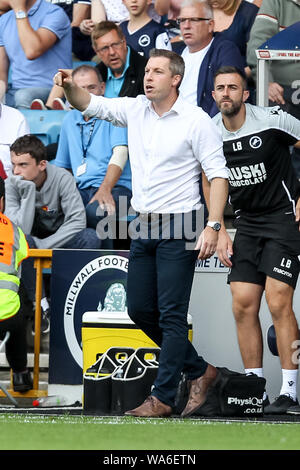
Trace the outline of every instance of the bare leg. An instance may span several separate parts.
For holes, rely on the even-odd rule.
[[[276,334],[277,346],[282,369],[297,369],[298,365],[292,357],[296,350],[292,346],[295,341],[299,339],[299,332],[297,323],[293,309],[293,301],[294,289],[287,284],[275,279],[267,277],[266,284],[266,300],[271,313]]]
[[[290,286],[278,280],[267,277],[266,284],[266,299],[271,313],[276,335],[277,347],[282,369],[282,384],[279,396],[275,401],[264,409],[264,412],[268,414],[280,414],[285,413],[293,406],[297,405],[297,387],[298,361],[295,357],[295,349],[299,336],[298,325],[293,310],[293,301],[294,289]]]
[[[262,368],[263,346],[262,335],[259,317],[260,304],[264,288],[258,284],[239,282],[231,282],[230,286],[233,298],[233,311],[236,323],[238,340],[240,350],[245,369],[252,368]]]

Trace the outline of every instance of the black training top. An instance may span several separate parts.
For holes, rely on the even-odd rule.
[[[223,135],[224,151],[229,171],[229,193],[230,201],[236,214],[245,213],[251,215],[272,213],[282,209],[295,212],[295,204],[300,195],[300,186],[291,162],[290,147],[300,139],[300,121],[277,107],[259,107],[246,103],[246,118],[242,127],[237,132],[230,132],[224,127],[221,112],[213,118]]]

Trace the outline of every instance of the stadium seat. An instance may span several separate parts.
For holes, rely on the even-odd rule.
[[[73,61],[73,69],[74,69],[82,65],[86,65],[95,66],[97,65],[96,62],[92,61]]]
[[[20,109],[20,110],[26,118],[30,128],[30,132],[38,137],[46,146],[58,142],[62,121],[65,115],[69,111],[61,110],[42,110]]]

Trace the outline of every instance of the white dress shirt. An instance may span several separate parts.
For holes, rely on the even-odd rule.
[[[119,98],[107,98],[91,95],[91,102],[82,115],[89,117],[95,116],[110,121],[115,125],[128,128],[128,140],[129,156],[132,173],[132,189],[133,197],[130,203],[136,212],[177,213],[185,213],[201,207],[199,191],[199,175],[202,167],[209,181],[215,177],[228,178],[228,172],[224,155],[222,138],[219,130],[209,116],[200,108],[186,102],[179,96],[171,109],[160,117],[155,111],[151,103],[144,95],[140,95],[136,98],[125,97]]]
[[[29,126],[23,114],[18,110],[14,108],[1,104],[0,105],[0,159],[2,162],[7,176],[11,175],[12,171],[12,167],[10,155],[10,147],[17,138],[30,133]]]

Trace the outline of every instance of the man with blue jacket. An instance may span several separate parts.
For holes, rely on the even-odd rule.
[[[183,98],[191,103],[199,106],[212,117],[219,112],[212,97],[214,73],[222,66],[229,65],[234,66],[243,71],[244,69],[244,63],[239,50],[236,44],[219,36],[214,36],[214,29],[213,12],[206,0],[184,0],[181,6],[180,13],[177,20],[180,26],[183,42],[179,44],[174,43],[173,47],[174,51],[181,55],[185,62],[186,71],[180,89],[180,93]]]

